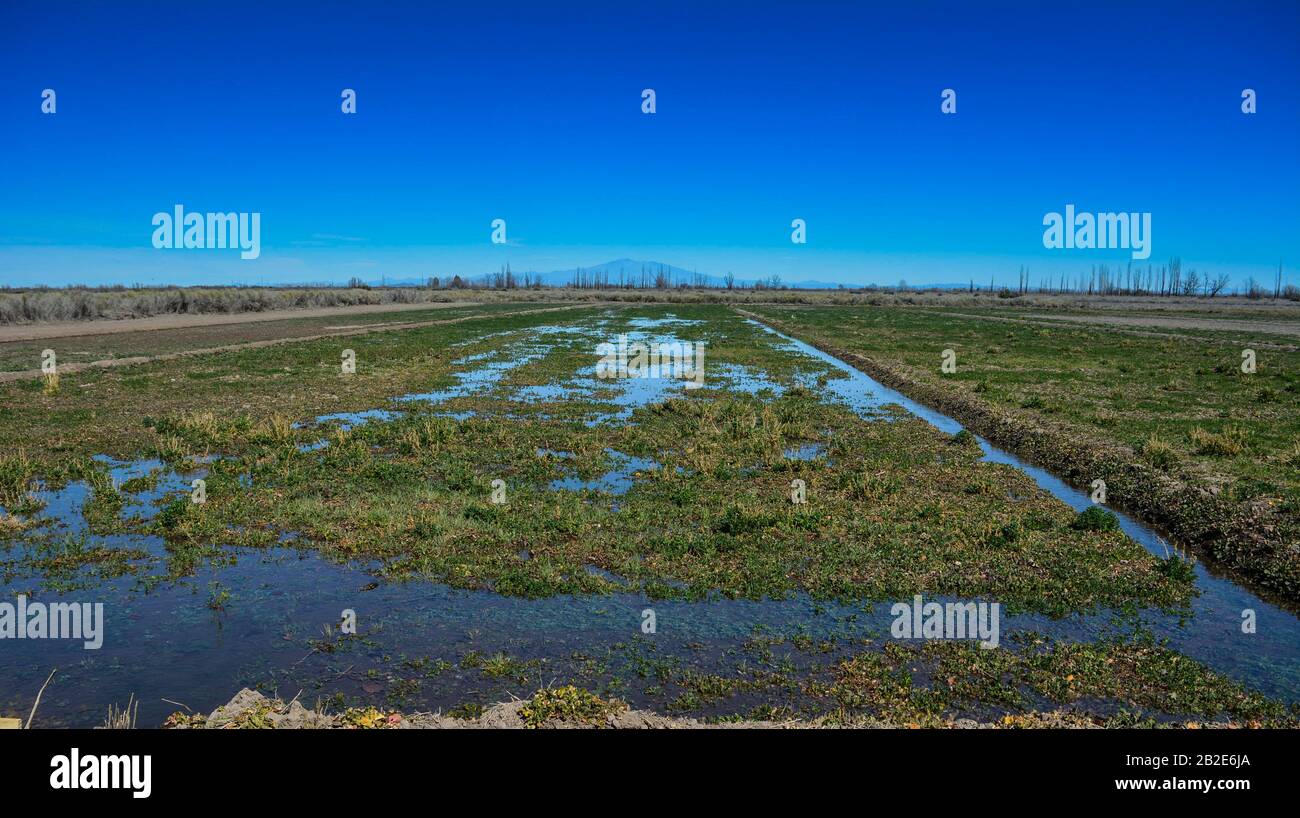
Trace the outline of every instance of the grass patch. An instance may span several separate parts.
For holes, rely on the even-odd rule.
[[[540,689],[520,711],[520,717],[528,728],[539,728],[557,723],[593,727],[606,726],[608,717],[626,708],[622,703],[607,701],[586,690],[570,685],[561,687]]]
[[[1243,429],[1228,429],[1219,433],[1213,433],[1199,427],[1195,427],[1189,431],[1189,440],[1193,449],[1196,454],[1214,457],[1230,457],[1242,453],[1246,447],[1246,436]]]

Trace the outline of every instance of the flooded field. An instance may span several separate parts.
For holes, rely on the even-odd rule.
[[[826,353],[722,306],[610,306],[405,332],[400,345],[377,337],[312,341],[300,350],[241,352],[229,361],[230,373],[250,373],[244,411],[175,399],[162,411],[139,411],[119,444],[57,474],[14,453],[4,462],[6,486],[0,560],[4,600],[104,603],[102,647],[65,639],[14,639],[1,642],[0,715],[25,714],[51,668],[59,668],[40,704],[41,725],[96,726],[111,706],[137,699],[141,726],[156,726],[175,711],[208,712],[245,686],[331,710],[360,706],[473,715],[489,705],[554,685],[572,684],[653,712],[708,718],[880,719],[893,723],[987,720],[1062,712],[1103,724],[1198,720],[1291,725],[1300,699],[1300,621],[1131,517],[1092,508],[1088,495]],[[990,640],[898,637],[896,605],[923,601],[998,603],[1001,624]],[[269,379],[297,366],[315,380],[295,388],[291,412],[353,383],[345,411],[258,415],[258,392],[284,391]],[[11,391],[9,405],[124,389],[122,375],[92,373],[52,397]],[[619,368],[621,351],[670,350],[660,366]],[[344,346],[355,346],[356,372],[335,372]],[[142,390],[166,388],[166,372]]]

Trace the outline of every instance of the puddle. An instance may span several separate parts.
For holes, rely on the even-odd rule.
[[[356,412],[346,412],[323,415],[315,418],[309,425],[332,424],[345,431],[360,425],[374,421],[384,422],[393,420],[400,416],[397,412],[383,409],[373,409]],[[320,444],[307,444],[317,448]],[[295,428],[299,428],[301,424],[294,424]]]
[[[617,496],[625,494],[632,489],[636,473],[656,470],[661,466],[656,460],[628,455],[613,449],[605,448],[605,454],[616,464],[615,468],[593,479],[585,480],[576,476],[565,477],[551,481],[549,485],[552,490],[581,491],[590,490]]]
[[[788,460],[807,461],[813,460],[823,455],[826,449],[825,445],[821,443],[806,443],[797,447],[785,449],[783,453],[784,458]]]
[[[695,326],[705,323],[695,319],[682,319],[671,313],[659,318],[637,317],[632,318],[628,321],[629,325],[638,329],[655,329],[667,326]]]

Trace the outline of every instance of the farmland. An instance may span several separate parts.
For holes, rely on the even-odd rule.
[[[1183,317],[1183,327],[1153,326],[1149,315],[1090,313],[1023,317],[1014,311],[951,309],[868,310],[760,309],[755,312],[826,348],[867,359],[858,363],[890,371],[879,373],[904,389],[924,393],[1008,444],[1085,483],[1106,475],[1112,500],[1146,512],[1187,541],[1204,543],[1215,557],[1294,599],[1300,591],[1296,549],[1300,502],[1300,350],[1271,323],[1262,331],[1223,330]],[[1233,543],[1234,526],[1269,532],[1270,543]],[[943,350],[953,351],[955,372],[941,372]],[[1175,490],[1160,492],[1163,484],[1187,487],[1181,500],[1166,500]],[[1027,429],[1047,430],[1036,445]],[[1122,329],[1113,323],[1119,316],[1134,322]],[[1091,457],[1068,450],[1090,449]],[[1204,502],[1184,499],[1194,493]]]
[[[514,302],[457,305],[350,319],[294,319],[223,328],[187,328],[72,338],[85,359],[139,356],[153,360],[0,383],[0,567],[7,596],[107,602],[105,646],[90,659],[50,642],[21,644],[0,698],[4,716],[24,709],[52,664],[62,668],[40,705],[47,723],[89,725],[134,695],[149,726],[161,724],[178,702],[206,713],[245,686],[335,712],[437,710],[470,718],[501,701],[562,685],[670,717],[835,723],[1149,726],[1199,722],[1294,726],[1300,692],[1284,539],[1294,536],[1297,354],[1283,334],[1195,328],[1179,339],[975,304],[752,303],[724,303]],[[1055,463],[1023,453],[954,411],[940,423],[909,402],[938,390],[1121,450],[1172,480],[1269,517],[1275,537],[1217,557],[1241,578],[1220,575],[1213,550],[1141,527],[1143,498],[1133,493],[1134,520],[1091,506],[1048,480]],[[999,645],[896,637],[890,607],[915,598],[996,602],[1005,615]],[[705,344],[703,387],[670,377],[598,378],[597,347],[621,336],[645,342]],[[42,346],[65,355],[66,339],[0,344],[0,361],[16,372]],[[1240,629],[1243,599],[1261,619],[1259,634]],[[1257,348],[1258,371],[1239,373],[1243,344]],[[943,349],[956,351],[956,373],[939,372]],[[1120,478],[1114,487],[1118,510],[1132,488]],[[1059,470],[1077,488],[1089,479]]]

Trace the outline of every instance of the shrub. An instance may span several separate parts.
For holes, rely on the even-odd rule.
[[[1171,554],[1168,558],[1160,561],[1157,567],[1158,572],[1175,582],[1186,583],[1191,583],[1195,578],[1194,562],[1183,558],[1177,554]]]
[[[1070,525],[1072,529],[1083,531],[1116,531],[1120,529],[1118,517],[1114,514],[1099,506],[1094,505],[1078,513]]]
[[[969,445],[976,442],[975,435],[967,429],[963,428],[951,437],[951,442],[958,445]]]

